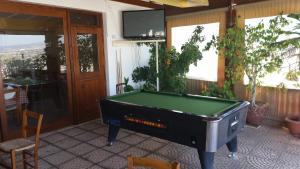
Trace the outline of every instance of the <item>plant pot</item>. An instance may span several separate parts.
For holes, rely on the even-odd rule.
[[[264,119],[264,117],[268,110],[269,106],[269,104],[267,103],[256,103],[258,104],[254,107],[249,109],[248,113],[247,114],[247,118],[246,120],[247,124],[255,127],[259,127],[262,123]]]
[[[287,124],[287,128],[289,129],[290,133],[296,137],[299,137],[300,139],[300,122],[299,117],[295,116],[293,117],[286,117],[285,120]]]

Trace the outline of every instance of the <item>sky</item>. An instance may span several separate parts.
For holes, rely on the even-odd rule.
[[[203,80],[210,81],[217,81],[218,58],[218,56],[216,53],[216,49],[212,49],[210,50],[205,52],[201,52],[203,53],[203,57],[202,59],[198,61],[197,66],[191,65],[190,64],[189,71],[187,74],[187,78]],[[188,41],[188,40],[191,36],[197,25],[193,25],[189,26],[185,26],[177,27],[172,28],[172,47],[173,45],[176,49],[178,53],[179,51],[180,53],[182,44],[183,44]],[[209,23],[211,24],[206,24],[200,25],[204,27],[202,34],[206,37],[205,41],[200,44],[198,44],[200,49],[204,49],[206,43],[210,41],[213,35],[218,36],[219,34],[219,23]]]
[[[40,43],[44,45],[45,37],[44,35],[14,35],[0,34],[0,47],[14,46],[19,45],[36,44]]]

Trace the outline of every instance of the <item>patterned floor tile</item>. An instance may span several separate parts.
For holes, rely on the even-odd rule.
[[[166,144],[150,139],[147,139],[147,140],[137,145],[139,147],[146,150],[151,151],[158,150],[156,149],[160,148]]]
[[[194,166],[200,166],[200,164],[198,152],[196,149],[191,149],[189,150],[184,152],[177,158],[175,159],[186,164],[188,164]]]
[[[199,169],[199,166],[195,166],[188,164],[180,163],[180,169]]]
[[[157,151],[160,154],[167,157],[168,158],[172,160],[177,159],[179,159],[177,158],[181,155],[182,151],[176,148],[174,145],[169,144],[165,146]]]
[[[140,133],[136,133],[136,135],[147,138],[150,137],[151,137],[151,136],[144,134]]]
[[[128,148],[130,146],[126,144],[118,141],[117,141],[115,142],[114,142],[112,146],[104,146],[103,149],[104,149],[111,152],[116,153],[118,153]]]
[[[128,144],[135,145],[143,141],[144,139],[145,141],[145,138],[137,135],[130,135],[130,136],[122,138],[122,140],[120,141],[124,142]]]
[[[63,134],[70,136],[75,136],[83,133],[87,131],[84,130],[79,128],[74,128],[76,127],[66,130],[62,131]]]
[[[159,142],[164,143],[169,143],[169,141],[167,140],[162,139],[155,137],[151,137],[151,139],[152,139]]]
[[[300,156],[298,155],[288,153],[284,152],[285,153],[282,153],[278,160],[280,162],[282,163],[280,164],[287,164],[293,166],[298,166],[300,169]]]
[[[286,152],[288,153],[293,154],[300,156],[300,145],[287,145],[287,147],[285,151]]]
[[[42,140],[40,140],[39,143],[39,148],[49,145],[49,143]]]
[[[257,146],[259,147],[257,147],[254,149],[253,150],[251,153],[251,155],[260,157],[268,159],[278,159],[281,154],[281,151],[278,151],[273,149],[261,147]]]
[[[41,148],[39,148],[39,150],[38,154],[39,152],[39,157],[45,157],[45,156],[53,154],[58,152],[62,150],[61,149],[56,147],[57,146],[49,145]]]
[[[103,126],[98,123],[93,122],[89,122],[84,124],[78,126],[78,127],[89,131],[102,127]]]
[[[121,129],[117,137],[117,141],[111,146],[107,146],[107,138],[108,126],[101,125],[99,121],[92,121],[83,124],[65,128],[60,130],[41,135],[41,145],[39,150],[40,164],[40,168],[45,169],[57,168],[68,169],[83,169],[87,168],[92,169],[125,169],[127,164],[126,156],[130,154],[136,156],[142,156],[169,161],[177,161],[181,163],[181,169],[200,169],[200,163],[198,154],[196,149],[185,146],[165,140],[137,133],[127,130]],[[227,146],[223,146],[216,152],[214,165],[216,169],[300,169],[300,139],[291,136],[287,131],[277,127],[262,126],[258,128],[245,127],[243,131],[238,137],[238,160],[229,159]],[[17,156],[18,165],[22,169],[21,156]],[[7,163],[10,160],[9,156],[1,156]]]
[[[64,139],[55,143],[55,145],[63,149],[67,149],[75,146],[81,143],[81,142],[72,138],[68,138]]]
[[[101,135],[107,136],[108,134],[108,128],[106,127],[100,127],[102,128],[98,128],[92,131],[95,133]]]
[[[65,151],[60,151],[62,152],[56,153],[55,154],[45,157],[44,160],[45,160],[51,164],[56,166],[62,163],[70,160],[76,157],[74,155],[70,153]]]
[[[119,131],[116,139],[119,140],[129,135],[129,133],[123,131]]]
[[[77,137],[73,137],[81,141],[88,141],[93,139],[97,137],[100,137],[96,134],[91,132],[85,132],[81,134],[76,136]]]
[[[113,155],[114,154],[105,150],[100,149],[96,149],[96,150],[89,153],[83,156],[84,158],[89,160],[90,161],[94,163],[97,163],[104,160]]]
[[[38,162],[38,167],[42,169],[49,169],[53,167],[55,167],[44,160],[43,159],[39,159]],[[34,165],[33,160],[34,159],[31,159],[27,161],[32,165]],[[20,167],[20,168],[24,168],[22,167],[24,166]]]
[[[63,164],[58,167],[60,169],[85,169],[90,168],[93,164],[90,162],[81,158],[76,158]]]
[[[251,166],[252,168],[259,169],[273,169],[276,162],[275,160],[271,160],[259,157],[251,156],[247,156],[246,159],[247,164]]]
[[[109,169],[120,169],[124,168],[127,164],[127,160],[123,157],[117,156],[113,156],[113,157],[106,160],[100,163],[99,164],[99,165]]]
[[[238,159],[232,159],[227,156],[215,156],[214,164],[215,168],[216,169],[254,169],[251,165],[246,162],[246,157],[242,155],[238,155]]]
[[[105,169],[103,168],[98,165],[93,165],[95,166],[91,166],[89,169]]]
[[[53,134],[43,138],[42,140],[46,141],[53,144],[61,140],[68,138],[68,136],[58,133],[54,133],[56,134]]]
[[[131,130],[123,129],[121,127],[120,131],[123,131],[131,134],[135,134],[135,132]]]
[[[132,147],[128,149],[119,154],[120,155],[126,158],[127,156],[131,155],[137,157],[143,157],[147,155],[148,154],[150,153],[148,152],[136,147]]]
[[[41,134],[40,137],[40,138],[44,138],[50,135],[57,134],[58,133],[55,129],[55,131],[46,132]]]
[[[162,160],[167,161],[172,161],[166,157],[163,156],[159,154],[153,153],[150,154],[145,157],[148,157],[154,159]]]
[[[99,136],[94,139],[89,141],[88,142],[88,143],[94,146],[101,147],[105,146],[105,144],[106,146],[108,142],[107,141],[107,137],[100,136],[99,138]]]
[[[74,154],[78,155],[82,155],[92,151],[96,149],[95,147],[85,143],[81,143],[83,144],[76,145],[76,146],[71,148],[66,151],[68,151]]]

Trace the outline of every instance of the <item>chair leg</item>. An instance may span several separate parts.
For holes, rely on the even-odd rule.
[[[27,163],[26,165],[27,161],[27,156],[25,152],[25,151],[22,152],[23,158],[23,169],[27,169]]]
[[[11,154],[11,165],[12,169],[16,169],[16,154],[15,150],[12,150],[10,154]]]
[[[34,153],[34,169],[38,169],[38,153],[36,150]]]

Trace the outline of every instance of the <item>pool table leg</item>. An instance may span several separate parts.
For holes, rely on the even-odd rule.
[[[207,152],[198,150],[199,158],[200,158],[201,168],[204,169],[213,169],[214,157],[214,152]]]
[[[236,135],[233,139],[226,144],[228,149],[231,153],[229,155],[230,158],[234,159],[238,159],[237,154],[237,137]]]
[[[111,146],[112,146],[113,143],[116,139],[117,135],[119,131],[119,129],[120,127],[115,125],[109,124],[108,139],[108,145]]]

